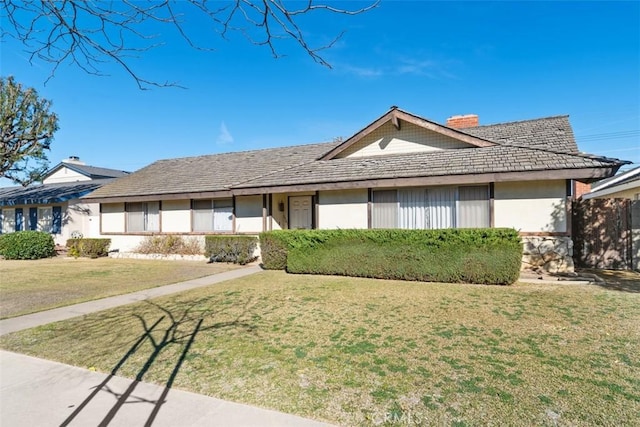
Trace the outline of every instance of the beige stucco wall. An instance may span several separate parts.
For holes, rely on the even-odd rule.
[[[161,220],[162,232],[167,233],[191,232],[191,202],[188,200],[179,200],[163,201],[161,208]]]
[[[387,122],[378,129],[365,137],[339,155],[338,158],[347,157],[360,157],[403,153],[424,152],[447,149],[453,149],[469,147],[469,145],[465,143],[429,130],[424,129],[410,123],[401,121],[401,127],[398,131],[391,122]]]
[[[111,239],[111,243],[109,249],[110,251],[127,252],[131,252],[144,240],[146,236],[136,235],[105,235],[100,237]]]
[[[368,225],[368,215],[367,211],[368,193],[367,189],[360,189],[356,190],[330,191],[324,191],[319,193],[319,203],[317,223],[319,229],[351,229],[355,228],[360,229],[366,229]]]
[[[91,179],[86,176],[65,167],[62,168],[43,180],[43,184],[47,184],[69,182],[84,181],[88,181]]]
[[[288,208],[288,199],[287,194],[273,194],[272,197],[272,207],[271,205],[272,218],[270,222],[272,230],[279,230],[288,228],[288,220],[287,216]],[[282,203],[283,210],[280,210],[279,203]]]
[[[235,198],[236,232],[238,233],[255,232],[263,232],[263,197],[261,194],[256,196],[239,196]]]
[[[566,209],[566,182],[562,180],[551,181],[503,182],[494,184],[494,205],[495,227],[512,227],[522,232],[567,232]]]
[[[101,229],[103,233],[121,233],[125,232],[125,203],[106,203],[102,204],[101,221]]]
[[[64,213],[63,216],[62,233],[54,238],[57,244],[65,245],[67,239],[71,238],[72,232],[77,232],[81,233],[83,237],[90,238],[95,238],[100,236],[100,225],[99,204],[95,203],[84,203],[79,200],[72,200],[67,205],[62,208]]]

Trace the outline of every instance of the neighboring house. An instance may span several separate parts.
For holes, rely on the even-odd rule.
[[[88,166],[75,157],[70,157],[46,172],[41,184],[26,187],[18,186],[0,188],[0,233],[7,233],[25,230],[37,230],[52,233],[56,244],[64,244],[74,231],[85,236],[99,235],[99,205],[80,201],[79,198],[110,182],[114,179],[129,174],[124,171]]]
[[[616,175],[610,178],[596,182],[592,186],[591,191],[581,196],[585,199],[600,198],[624,198],[634,200],[640,200],[640,167],[637,167]]]
[[[570,210],[574,180],[589,182],[612,176],[625,161],[582,154],[578,150],[567,115],[484,126],[478,126],[478,117],[474,115],[452,117],[442,125],[393,107],[389,111],[345,141],[165,160],[158,161],[132,174],[104,186],[83,198],[87,202],[100,203],[100,234],[112,238],[112,247],[125,251],[135,246],[145,235],[158,234],[200,235],[222,233],[257,233],[266,230],[305,228],[398,228],[421,229],[476,227],[512,227],[520,231],[529,254],[524,261],[539,265],[541,254],[553,253],[542,261],[549,270],[572,270]]]

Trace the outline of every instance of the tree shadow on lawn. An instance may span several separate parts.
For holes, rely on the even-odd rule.
[[[594,284],[600,287],[611,290],[633,293],[640,293],[640,273],[638,272],[627,270],[611,270],[589,269],[579,269],[578,274],[594,275],[601,279],[600,281],[596,281]]]
[[[198,312],[197,316],[192,316],[191,312],[196,306],[200,306],[203,300],[195,300],[182,313],[176,314],[168,309],[150,301],[144,302],[163,312],[152,324],[140,315],[133,314],[139,321],[142,328],[142,333],[106,377],[63,422],[60,426],[68,426],[102,390],[116,397],[116,402],[98,425],[106,427],[114,418],[125,403],[145,403],[154,405],[144,425],[151,426],[156,418],[163,404],[167,402],[167,396],[197,335],[203,331],[220,330],[232,328],[238,328],[252,333],[257,327],[243,320],[250,311],[252,300],[248,299],[242,311],[232,321],[218,322],[203,327],[203,322],[218,314],[222,314],[222,311],[216,312],[210,309]],[[162,351],[171,345],[177,345],[182,346],[182,350],[176,361],[159,398],[150,400],[132,394],[152,366]],[[109,383],[128,360],[139,351],[145,343],[149,343],[151,347],[151,352],[131,383],[123,393],[118,393],[109,387]],[[166,318],[171,322],[167,327],[159,327]],[[188,330],[183,332],[180,328],[194,323],[193,327],[189,326]]]

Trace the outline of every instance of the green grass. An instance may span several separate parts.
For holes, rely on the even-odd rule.
[[[235,265],[173,261],[119,259],[101,258],[97,259],[56,257],[48,259],[23,261],[0,260],[0,318],[7,318],[115,295],[127,293],[205,276],[237,268]]]
[[[1,337],[0,347],[109,373],[123,361],[116,374],[161,384],[344,425],[636,425],[640,407],[640,294],[597,287],[561,284],[520,284],[504,287],[389,281],[351,278],[288,275],[276,270],[202,289],[110,310]]]

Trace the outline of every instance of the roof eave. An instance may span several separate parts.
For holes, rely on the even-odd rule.
[[[91,189],[75,193],[74,193],[59,197],[39,198],[30,198],[28,197],[0,200],[0,206],[15,206],[26,205],[49,204],[61,203],[76,199],[79,199],[83,196],[90,193],[96,189]]]
[[[233,193],[229,190],[217,190],[213,191],[188,192],[170,193],[162,193],[139,195],[135,195],[95,196],[91,194],[82,198],[83,201],[94,203],[114,203],[137,202],[160,201],[183,200],[232,197]]]
[[[630,170],[617,176],[612,177],[611,179],[604,183],[600,185],[596,185],[592,190],[593,192],[603,190],[613,186],[616,186],[624,183],[628,180],[633,180],[636,176],[640,177],[640,167]],[[627,162],[624,164],[629,164],[632,162]]]

